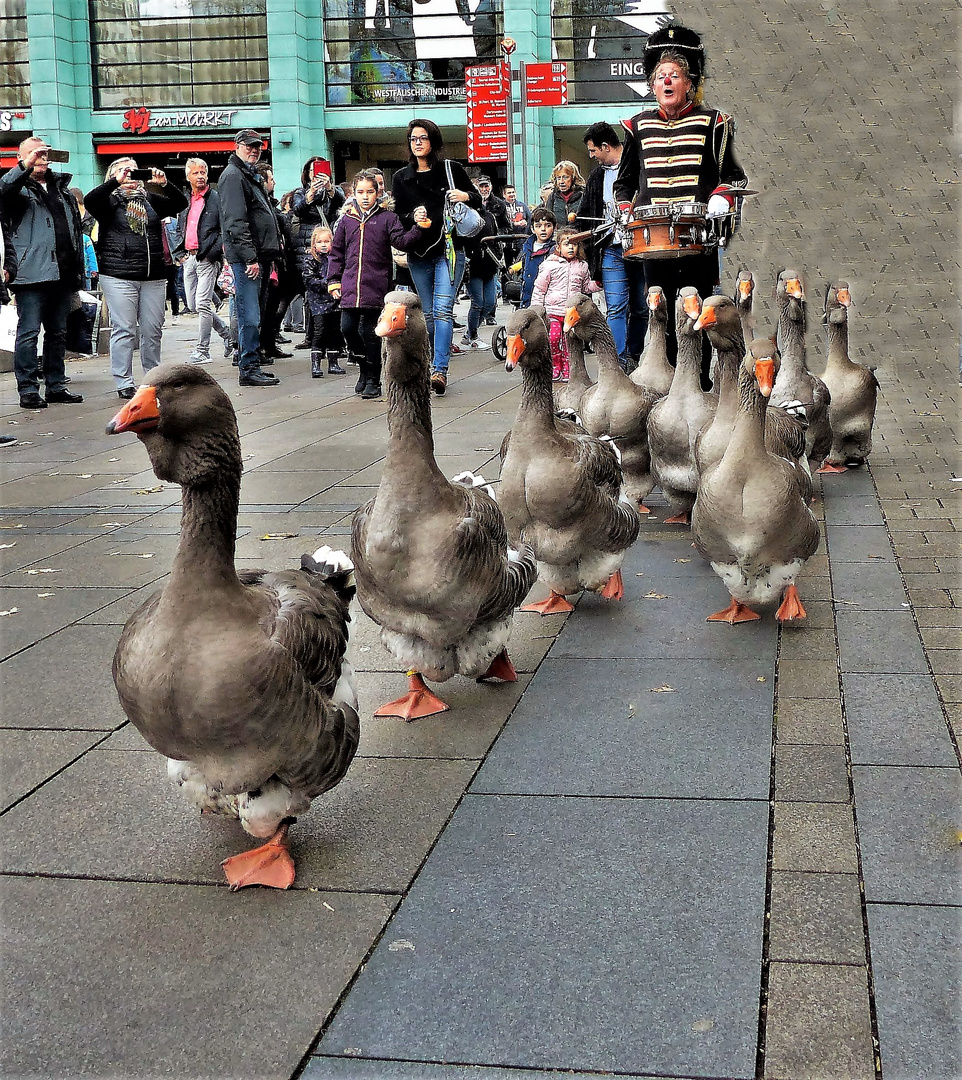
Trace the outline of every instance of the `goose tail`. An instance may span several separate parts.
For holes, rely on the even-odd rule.
[[[347,603],[351,601],[356,591],[356,585],[353,562],[345,552],[325,545],[319,548],[312,554],[303,554],[301,558],[301,570],[316,575],[323,580]]]

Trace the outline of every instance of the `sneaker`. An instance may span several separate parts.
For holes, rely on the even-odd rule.
[[[172,318],[172,324],[174,325],[178,325],[179,323],[179,316],[177,315],[173,315]]]
[[[460,339],[460,344],[466,348],[472,348],[472,343],[471,338],[466,334]]]
[[[467,350],[456,343],[452,342],[450,349],[450,355],[457,355],[461,354]]]
[[[491,346],[480,338],[475,338],[471,343],[471,348],[475,350],[486,350],[491,348]]]
[[[230,359],[236,354],[237,350],[236,344],[231,342],[228,338],[224,339],[224,355],[225,359]]]
[[[435,372],[431,375],[430,382],[431,388],[437,396],[442,396],[446,393],[447,379],[446,374],[441,372]]]
[[[200,365],[210,364],[212,361],[209,355],[196,350],[191,353],[186,362],[189,364]]]
[[[135,387],[131,386],[132,387],[124,387],[117,390],[118,396],[121,400],[129,400],[133,398],[136,392]]]
[[[490,326],[497,326],[497,322],[496,317],[490,316],[485,318],[484,324]]]

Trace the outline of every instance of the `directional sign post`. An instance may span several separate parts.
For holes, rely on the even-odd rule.
[[[563,62],[548,62],[546,63],[529,63],[524,66],[524,85],[525,103],[527,107],[564,105],[568,104],[567,91],[567,65]]]
[[[465,72],[467,115],[467,136],[468,160],[472,163],[507,160],[509,153],[508,120],[510,77],[507,62],[466,68]]]

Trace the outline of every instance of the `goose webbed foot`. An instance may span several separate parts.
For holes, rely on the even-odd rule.
[[[569,612],[573,610],[573,605],[566,600],[565,596],[552,590],[550,596],[542,601],[524,605],[519,609],[523,611],[536,612],[543,616],[552,614]]]
[[[759,620],[761,616],[732,597],[729,607],[707,617],[706,621],[713,621],[726,622],[732,625],[743,622]]]
[[[816,472],[821,474],[834,473],[843,473],[848,471],[847,467],[843,465],[836,465],[826,462],[822,467],[816,470]]]
[[[398,717],[408,722],[445,711],[449,711],[450,707],[434,694],[426,685],[420,673],[408,671],[409,681],[409,692],[400,698],[381,706],[374,712],[374,716],[391,716]]]
[[[781,622],[790,621],[796,619],[803,619],[807,617],[807,613],[802,604],[795,585],[790,585],[785,591],[782,602],[775,615],[776,619]]]
[[[279,889],[288,889],[293,883],[295,876],[295,867],[287,848],[288,824],[283,823],[266,844],[259,847],[226,859],[222,863],[231,891],[235,891],[246,886],[257,884]]]
[[[502,649],[500,653],[494,658],[486,672],[477,678],[477,682],[493,678],[506,682],[517,682],[516,670],[507,653],[506,649]]]
[[[624,593],[623,579],[620,568],[610,576],[606,584],[599,594],[607,600],[614,600],[619,601],[623,599]]]
[[[644,515],[650,514],[652,511],[640,500],[637,501],[636,509],[639,514]]]
[[[687,511],[683,511],[678,514],[664,519],[664,524],[673,524],[690,525],[690,513]]]

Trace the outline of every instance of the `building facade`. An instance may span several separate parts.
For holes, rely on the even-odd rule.
[[[123,154],[174,172],[192,155],[205,156],[217,176],[227,160],[236,130],[252,127],[266,134],[280,192],[298,184],[303,161],[316,153],[330,159],[336,180],[374,163],[389,173],[406,162],[405,127],[413,117],[429,117],[443,129],[448,152],[501,182],[511,181],[531,203],[555,160],[568,157],[587,168],[581,134],[590,123],[630,116],[648,94],[640,61],[645,40],[667,17],[665,0],[0,0],[0,52],[6,79],[0,95],[0,167],[14,164],[18,142],[34,134],[71,153],[68,169],[83,189],[101,180],[107,163]],[[554,62],[554,101],[561,80],[567,103],[538,105],[523,98],[527,65]],[[485,71],[509,91],[507,104],[492,96]],[[465,71],[482,75],[470,104],[471,133]],[[517,46],[506,56],[501,44],[508,38]]]

